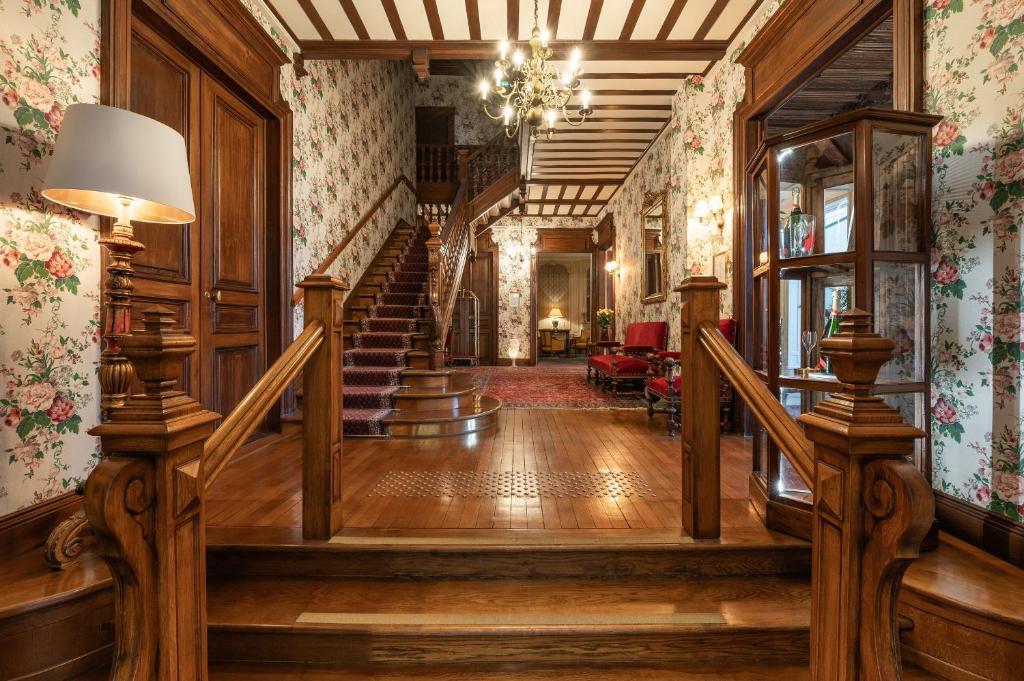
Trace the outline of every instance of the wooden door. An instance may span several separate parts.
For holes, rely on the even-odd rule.
[[[496,343],[496,330],[497,306],[495,274],[496,270],[496,253],[492,250],[479,250],[472,265],[472,276],[470,287],[479,299],[479,343],[480,363],[486,365],[496,364],[497,358],[495,353]]]
[[[264,119],[241,100],[205,73],[201,78],[202,154],[201,250],[202,326],[201,360],[203,368],[202,402],[206,407],[223,415],[228,414],[264,372],[266,358],[265,300],[266,172],[266,132]]]
[[[200,109],[200,67],[154,31],[136,20],[132,28],[129,109],[159,121],[180,132],[185,137],[192,176],[193,190],[198,210],[200,195]],[[142,311],[157,304],[172,308],[178,329],[201,340],[200,299],[200,221],[187,225],[171,225],[134,222],[136,238],[147,247],[134,258],[135,280],[132,315],[134,330],[142,330]],[[197,399],[201,399],[200,358],[195,354],[186,361],[181,387]],[[141,391],[141,383],[137,382],[133,391]]]

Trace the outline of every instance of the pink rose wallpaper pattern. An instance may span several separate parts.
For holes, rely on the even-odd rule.
[[[99,93],[99,5],[93,2],[82,8],[76,0],[8,0],[0,5],[0,214],[0,515],[73,489],[83,480],[97,456],[96,440],[85,433],[97,420],[96,368],[98,360],[99,256],[95,220],[44,202],[38,193],[68,104],[97,101]]]

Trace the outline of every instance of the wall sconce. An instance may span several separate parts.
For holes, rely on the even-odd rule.
[[[615,274],[619,268],[619,263],[615,260],[611,260],[606,263],[605,266],[606,271],[610,274]]]
[[[707,199],[702,199],[698,201],[694,209],[694,215],[702,225],[709,226],[713,220],[716,223],[719,230],[723,230],[725,222],[724,213],[724,203],[721,195],[715,195]]]

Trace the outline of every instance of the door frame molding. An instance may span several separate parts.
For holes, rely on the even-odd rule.
[[[241,98],[264,118],[267,127],[266,232],[263,269],[266,312],[265,328],[266,365],[273,363],[294,337],[290,299],[292,291],[292,111],[280,92],[281,66],[291,62],[239,0],[204,0],[201,4],[172,0],[103,0],[101,6],[101,104],[127,109],[130,102],[132,21],[139,19],[192,59],[225,87]],[[281,404],[268,414],[268,424],[275,429],[280,428]],[[106,265],[107,254],[101,250],[102,267]],[[105,293],[105,281],[101,278],[101,301]],[[102,230],[109,229],[110,220],[103,220]]]

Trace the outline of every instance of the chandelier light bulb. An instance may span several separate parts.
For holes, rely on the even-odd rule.
[[[550,33],[546,27],[541,30],[540,38],[543,47],[547,47],[550,39]]]
[[[504,109],[504,122],[506,126],[510,125],[513,113],[511,106],[507,105]]]
[[[493,75],[495,82],[495,87],[500,87],[501,83],[504,78],[504,72],[500,67],[496,67]]]
[[[569,87],[572,85],[573,80],[573,76],[570,71],[566,71],[561,74],[561,81],[564,87]]]
[[[557,115],[555,109],[548,109],[546,113],[546,118],[547,126],[549,130],[553,129],[555,127],[556,117]]]
[[[589,91],[585,90],[580,93],[581,105],[581,111],[588,112],[591,110],[590,101],[591,96]]]
[[[522,66],[524,59],[523,53],[518,49],[514,52],[512,60],[513,64],[517,67]]]
[[[480,94],[482,99],[486,100],[488,96],[489,92],[489,82],[486,80],[481,80],[479,86]]]
[[[502,41],[499,46],[500,56],[501,60],[505,60],[509,49],[509,43],[505,41]]]
[[[581,49],[577,47],[572,50],[570,61],[570,71],[575,72],[579,67],[582,58]]]

